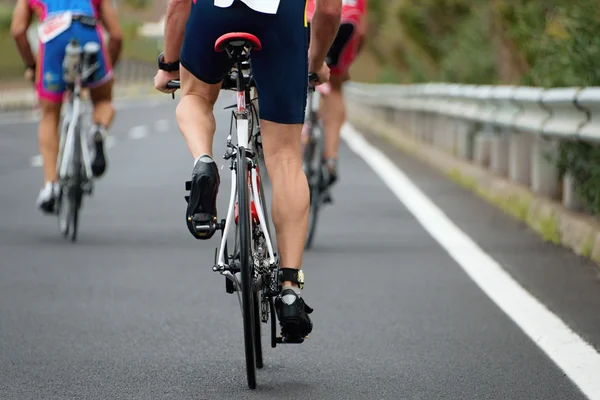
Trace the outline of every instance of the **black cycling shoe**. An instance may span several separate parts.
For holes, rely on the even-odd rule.
[[[218,168],[213,159],[208,156],[202,156],[199,161],[195,164],[192,174],[192,178],[190,182],[185,182],[190,191],[186,213],[186,221],[188,229],[193,236],[198,239],[210,239],[215,233],[217,211],[216,202],[220,180]]]
[[[104,149],[104,139],[101,131],[97,130],[94,134],[93,141],[95,152],[94,158],[91,165],[92,172],[95,177],[99,177],[103,175],[106,169],[106,159]]]
[[[275,307],[278,319],[281,326],[281,334],[285,343],[302,343],[307,336],[312,331],[313,325],[308,315],[314,311],[309,307],[299,295],[292,289],[285,289],[275,298]]]

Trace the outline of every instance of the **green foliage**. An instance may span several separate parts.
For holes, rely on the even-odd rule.
[[[482,84],[514,83],[544,87],[579,86],[600,86],[600,2],[594,0],[372,0],[369,2],[370,22],[386,26],[385,38],[380,38],[379,28],[372,28],[369,37],[369,47],[383,67],[379,80],[392,82],[395,75],[410,83],[436,81]],[[575,180],[576,191],[589,212],[600,215],[600,146],[583,143],[562,143],[560,150],[559,167],[562,173],[569,172]],[[390,66],[405,68],[394,74]]]
[[[13,11],[12,7],[11,7],[4,5],[0,5],[0,35],[7,35],[10,30],[10,28],[12,17],[12,11]]]

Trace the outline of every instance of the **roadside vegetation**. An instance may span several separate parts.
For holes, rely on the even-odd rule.
[[[370,31],[366,51],[352,71],[352,78],[359,81],[395,83],[450,82],[474,84],[512,84],[544,87],[581,86],[600,86],[600,7],[597,0],[487,0],[369,0]],[[576,180],[578,194],[589,212],[600,215],[600,146],[571,142],[562,144],[558,164],[562,173],[570,172]]]

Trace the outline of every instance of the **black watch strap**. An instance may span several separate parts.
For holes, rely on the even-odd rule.
[[[165,63],[164,60],[164,52],[161,52],[158,57],[158,68],[165,71],[170,72],[174,72],[179,70],[179,60],[173,62]]]
[[[24,69],[34,69],[35,71],[36,67],[36,63],[35,62],[32,64],[26,65],[26,68]]]

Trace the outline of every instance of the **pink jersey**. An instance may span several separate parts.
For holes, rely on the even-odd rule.
[[[361,18],[366,12],[366,0],[342,0],[342,10],[341,23],[349,23],[358,24]],[[307,20],[310,21],[314,13],[315,7],[315,0],[307,0],[307,5],[306,12]]]

